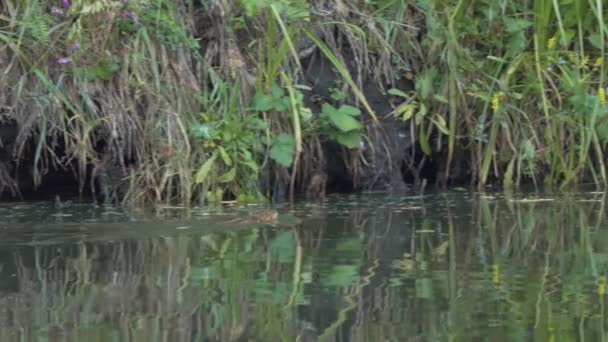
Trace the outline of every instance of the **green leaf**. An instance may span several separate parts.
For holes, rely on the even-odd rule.
[[[265,121],[261,119],[257,118],[252,118],[249,123],[249,124],[253,129],[264,130],[268,127]]]
[[[198,184],[203,183],[206,178],[208,175],[217,157],[217,151],[214,151],[210,158],[206,160],[198,171],[195,177],[195,182]]]
[[[271,86],[271,93],[273,98],[277,99],[281,98],[285,96],[285,92],[284,89],[279,86],[275,83],[274,82]]]
[[[227,183],[232,181],[235,179],[236,175],[236,168],[233,167],[226,173],[218,178],[219,181],[223,183]]]
[[[342,145],[346,147],[351,149],[358,148],[360,147],[361,137],[361,133],[358,131],[349,131],[351,132],[341,133],[336,135],[336,141]]]
[[[395,96],[403,97],[404,98],[408,98],[408,95],[404,92],[400,90],[395,88],[392,88],[388,90],[388,94]]]
[[[269,157],[279,164],[285,167],[288,167],[292,164],[295,152],[295,139],[290,134],[281,133],[276,137],[269,152]]]
[[[438,102],[445,104],[447,104],[449,103],[446,97],[442,96],[443,95],[436,94],[433,98]]]
[[[334,111],[329,113],[329,117],[333,124],[339,129],[344,132],[360,129],[363,127],[360,122],[351,116],[340,111]]]
[[[449,135],[449,131],[447,127],[445,119],[439,114],[436,114],[431,120],[435,125],[443,134],[448,135]]]
[[[272,110],[274,106],[274,100],[271,95],[260,94],[256,94],[253,98],[253,110],[263,112],[267,111]]]
[[[226,165],[230,166],[232,165],[232,161],[231,159],[225,150],[222,146],[218,146],[218,149],[220,153],[220,155],[222,159]]]
[[[347,105],[342,105],[339,109],[339,111],[348,115],[353,116],[359,116],[361,113],[359,109],[353,106]]]
[[[422,150],[426,155],[430,155],[431,153],[431,148],[427,136],[421,132],[419,139],[420,146]]]
[[[601,49],[602,45],[602,41],[601,36],[599,33],[592,33],[594,34],[590,34],[587,39],[591,44],[591,45],[597,49]]]
[[[507,32],[511,33],[520,32],[531,26],[533,23],[530,21],[525,19],[504,17],[505,28]]]
[[[391,114],[398,118],[399,118],[404,121],[408,120],[412,117],[415,112],[417,108],[417,105],[415,104],[404,102],[395,108]]]
[[[256,163],[252,160],[247,160],[243,161],[239,161],[239,163],[248,167],[254,172],[257,173],[259,170],[257,163]]]
[[[428,99],[433,90],[433,80],[438,71],[434,68],[429,68],[422,73],[416,82],[416,88],[419,92],[422,99]]]

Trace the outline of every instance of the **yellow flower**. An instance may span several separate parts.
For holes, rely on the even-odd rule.
[[[597,58],[595,63],[594,66],[595,68],[599,68],[602,64],[603,63],[603,59],[604,58],[601,57]]]
[[[495,93],[491,101],[491,106],[494,113],[497,113],[500,108],[501,102],[505,95],[503,92],[499,92]]]
[[[606,292],[606,277],[604,276],[600,276],[598,280],[598,288],[597,290],[599,295],[604,295]]]
[[[590,60],[589,56],[584,56],[583,61],[582,59],[580,67],[584,69],[588,69],[588,64]]]
[[[550,50],[554,50],[556,46],[557,41],[555,37],[553,37],[549,39],[547,43],[547,48]]]
[[[598,98],[601,105],[606,105],[607,102],[605,90],[603,87],[599,87],[598,90]]]

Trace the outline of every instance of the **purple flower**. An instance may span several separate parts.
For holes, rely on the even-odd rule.
[[[61,58],[57,59],[56,63],[60,65],[66,65],[71,63],[72,62],[71,58]]]
[[[62,16],[64,11],[56,7],[52,7],[50,10],[50,13],[55,16],[58,17]]]
[[[75,42],[70,45],[70,52],[73,54],[77,52],[80,48],[80,45],[79,44]]]
[[[134,12],[122,12],[120,16],[124,18],[129,17],[134,25],[139,23],[139,19],[136,13]]]
[[[133,24],[137,24],[139,23],[139,19],[136,13],[134,12],[130,12],[129,14],[129,18],[130,17]]]
[[[68,0],[61,0],[61,6],[65,9],[69,9],[71,5],[70,1]]]
[[[120,2],[124,4],[128,3],[128,0],[120,0]]]

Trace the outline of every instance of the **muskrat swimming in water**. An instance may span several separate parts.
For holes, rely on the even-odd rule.
[[[278,212],[273,209],[263,209],[255,212],[251,213],[245,218],[238,218],[228,221],[228,223],[273,223],[277,221],[278,217]]]

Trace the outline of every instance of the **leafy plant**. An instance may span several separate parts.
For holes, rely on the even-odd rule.
[[[199,184],[211,184],[215,187],[221,189],[220,194],[230,193],[236,197],[243,195],[248,199],[254,199],[258,197],[257,182],[259,167],[256,161],[256,156],[264,138],[263,132],[267,129],[265,122],[253,116],[243,118],[238,115],[225,114],[221,120],[210,120],[209,115],[201,114],[202,123],[193,125],[191,131],[193,136],[199,140],[202,147],[208,156],[206,160],[200,167],[196,173],[195,182]],[[217,196],[218,192],[216,188],[211,192]]]
[[[343,105],[338,108],[326,103],[322,104],[322,111],[319,120],[319,124],[321,132],[342,145],[348,148],[359,148],[363,132],[363,126],[358,118],[361,113],[358,108],[348,105]]]

